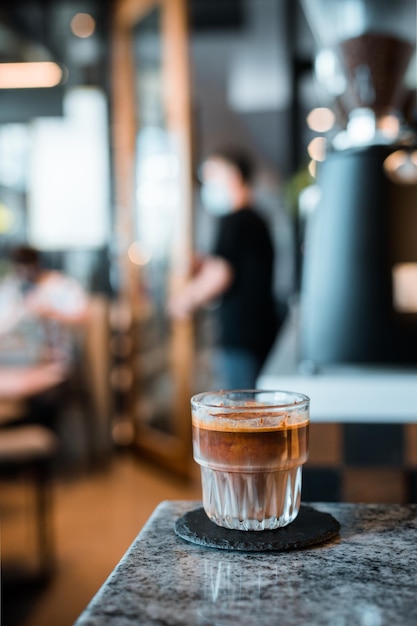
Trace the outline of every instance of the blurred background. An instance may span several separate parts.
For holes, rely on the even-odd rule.
[[[187,279],[194,251],[209,252],[217,223],[200,205],[198,170],[204,156],[220,145],[235,145],[251,153],[257,166],[255,198],[271,229],[276,250],[274,293],[282,328],[259,381],[259,387],[291,387],[312,396],[311,455],[305,471],[303,499],[321,501],[417,502],[417,416],[413,399],[417,370],[417,131],[416,1],[340,0],[3,0],[0,10],[0,490],[3,624],[66,626],[73,623],[162,499],[200,499],[199,475],[192,460],[189,397],[213,384],[212,355],[217,333],[214,306],[203,309],[192,320],[172,321],[167,314],[168,295]]]

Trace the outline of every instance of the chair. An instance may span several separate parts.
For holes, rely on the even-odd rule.
[[[48,428],[38,425],[16,425],[18,426],[0,428],[0,479],[8,479],[17,475],[25,475],[32,482],[35,493],[35,517],[39,570],[40,576],[48,576],[52,571],[54,563],[54,547],[52,527],[52,493],[51,489],[52,463],[58,447],[57,437]]]

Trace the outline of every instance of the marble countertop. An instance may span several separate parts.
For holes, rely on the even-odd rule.
[[[174,532],[175,519],[202,504],[194,501],[165,501],[158,506],[121,561],[73,626],[129,626],[133,625],[184,626],[284,625],[289,626],[415,626],[417,622],[417,505],[369,505],[313,503],[312,507],[332,514],[341,524],[340,535],[324,544],[298,551],[267,553],[243,553],[199,547],[180,538]]]

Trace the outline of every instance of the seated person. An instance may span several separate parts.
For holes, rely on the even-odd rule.
[[[0,285],[0,345],[8,347],[21,345],[22,351],[26,351],[26,359],[30,362],[40,362],[52,360],[62,360],[70,363],[74,355],[75,343],[74,329],[87,321],[89,312],[89,298],[80,284],[74,279],[60,272],[44,269],[41,265],[39,251],[28,246],[18,246],[11,254],[12,268],[10,273],[5,277]]]

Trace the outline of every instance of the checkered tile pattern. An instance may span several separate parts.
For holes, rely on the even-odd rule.
[[[417,503],[417,424],[313,423],[310,426],[310,452],[309,459],[303,470],[303,501],[334,501],[376,503]]]

